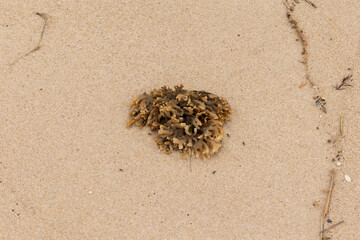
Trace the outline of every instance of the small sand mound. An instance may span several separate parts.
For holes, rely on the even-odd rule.
[[[187,90],[183,89],[183,85],[175,86],[175,91],[165,86],[157,90],[153,90],[150,94],[144,93],[140,95],[132,101],[130,114],[131,118],[127,125],[130,126],[134,123],[140,127],[149,126],[151,130],[157,132],[155,140],[160,149],[166,153],[171,153],[174,149],[182,152],[185,157],[192,156],[204,158],[208,158],[219,150],[224,135],[223,124],[228,121],[232,112],[229,105],[226,100],[215,95],[204,91]]]

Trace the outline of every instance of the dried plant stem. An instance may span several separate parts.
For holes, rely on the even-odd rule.
[[[330,202],[334,185],[335,170],[333,169],[329,172],[331,173],[330,186],[329,188],[327,197],[326,202],[324,208],[323,214],[321,217],[321,229],[320,233],[321,237],[321,240],[325,240],[327,239],[325,235],[324,237],[324,230],[325,220],[328,214],[329,210]]]
[[[307,81],[303,81],[299,86],[299,88],[303,88],[307,83]]]
[[[315,8],[317,8],[317,6],[309,0],[304,0]]]
[[[341,221],[333,225],[328,228],[321,231],[320,234],[324,233],[329,230],[345,222],[343,221],[345,220],[341,220]]]
[[[26,53],[22,55],[8,65],[12,66],[15,65],[19,60],[30,55],[32,53],[40,49],[41,47],[41,45],[40,45],[43,38],[44,33],[46,28],[49,17],[46,13],[38,13],[37,11],[36,15],[40,17],[44,20],[42,28],[39,39],[36,46],[32,49]]]
[[[321,220],[320,223],[321,221],[320,234],[320,239],[323,240],[325,240],[323,239],[327,237],[324,237],[324,225],[325,221],[323,217],[324,216],[321,216]]]
[[[351,75],[348,75],[342,79],[341,83],[333,87],[337,90],[342,90],[346,87],[352,87],[354,86],[349,83],[352,81],[352,76],[354,75],[349,74]]]
[[[41,17],[44,21],[44,22],[41,33],[37,46],[40,47],[40,45],[41,41],[42,41],[46,26],[47,26],[47,22],[49,18],[49,16],[45,13],[41,13],[37,12],[36,15]]]
[[[308,53],[307,49],[308,43],[303,31],[299,26],[297,22],[293,17],[292,13],[294,9],[294,5],[291,5],[287,2],[289,1],[285,1],[283,2],[286,8],[288,21],[298,37],[302,47],[302,52],[303,58],[302,63],[304,64],[305,72],[305,76],[306,80],[310,83],[310,86],[314,86],[314,83],[311,81],[309,73],[308,60]]]
[[[333,169],[329,172],[331,173],[330,186],[328,192],[326,203],[324,207],[323,218],[325,219],[327,217],[329,210],[330,203],[333,189],[334,185],[335,170]]]

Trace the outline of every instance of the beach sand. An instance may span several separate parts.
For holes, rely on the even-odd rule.
[[[300,0],[291,14],[306,38],[308,59],[308,85],[298,88],[306,80],[301,41],[289,22],[283,1],[111,1],[15,1],[5,0],[0,3],[0,130],[0,239],[319,239],[331,170],[336,169],[334,183],[327,220],[325,229],[342,220],[341,224],[326,232],[331,239],[359,239],[360,193],[360,123],[360,2],[355,0],[337,1],[316,1],[317,9]],[[188,161],[177,152],[167,155],[159,151],[147,128],[126,128],[130,102],[139,94],[166,85],[171,87],[182,83],[186,89],[204,90],[226,98],[233,109],[233,114],[224,129],[230,136],[224,138],[221,150],[209,160],[192,159],[190,172]],[[351,87],[338,90],[334,89],[347,75],[352,75]],[[326,114],[314,102],[317,95],[326,100]],[[343,118],[341,136],[339,119]],[[345,174],[351,178],[351,182],[345,181]]]

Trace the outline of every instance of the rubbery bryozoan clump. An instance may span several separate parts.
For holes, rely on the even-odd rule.
[[[129,114],[131,118],[127,125],[128,126],[135,124],[141,128],[145,126],[149,126],[151,130],[157,133],[155,140],[159,148],[166,153],[170,153],[177,150],[183,153],[184,157],[195,156],[204,159],[217,152],[221,146],[221,142],[224,136],[223,124],[227,122],[232,112],[230,106],[226,100],[211,93],[203,91],[187,90],[183,89],[183,85],[175,86],[174,90],[165,86],[160,89],[152,90],[150,94],[144,93],[135,98],[131,104],[131,110]]]

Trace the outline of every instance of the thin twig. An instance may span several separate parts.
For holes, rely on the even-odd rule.
[[[341,83],[333,87],[337,90],[342,90],[346,87],[352,87],[354,86],[349,83],[350,82],[352,81],[352,77],[353,75],[351,74],[349,75],[348,75],[345,77],[343,79]]]
[[[40,46],[41,41],[42,41],[45,29],[47,25],[47,20],[48,22],[49,16],[45,13],[41,13],[37,12],[36,15],[37,15],[44,19],[44,22],[40,37],[38,42],[38,46]]]
[[[334,181],[335,171],[333,168],[331,171],[331,174],[330,185],[327,197],[326,203],[324,207],[324,211],[323,216],[324,220],[326,218],[329,211],[330,202],[331,198],[334,185]]]
[[[315,8],[317,8],[317,6],[309,0],[304,0]]]
[[[345,222],[343,221],[345,220],[341,220],[341,221],[333,225],[328,228],[321,231],[320,234],[321,234],[339,225]]]
[[[299,86],[299,88],[303,88],[307,83],[307,81],[303,81]]]
[[[336,170],[332,169],[331,172],[330,186],[328,192],[326,203],[324,207],[324,211],[322,216],[321,217],[321,223],[322,221],[320,234],[321,236],[321,240],[327,239],[326,238],[326,236],[324,236],[324,230],[325,220],[329,211],[330,202],[334,185],[334,181],[335,171]]]
[[[319,239],[323,240],[324,238],[324,233],[323,229],[324,231],[324,226],[325,222],[323,218],[323,217],[322,215],[320,220],[321,224],[321,231],[320,232],[321,238]]]
[[[41,32],[40,37],[38,41],[36,46],[32,49],[26,53],[22,55],[15,60],[11,63],[8,65],[12,66],[16,63],[21,59],[28,56],[32,53],[40,49],[41,47],[41,45],[40,44],[43,38],[44,32],[47,25],[47,24],[49,17],[46,13],[41,13],[37,12],[36,15],[42,18],[44,21]]]

